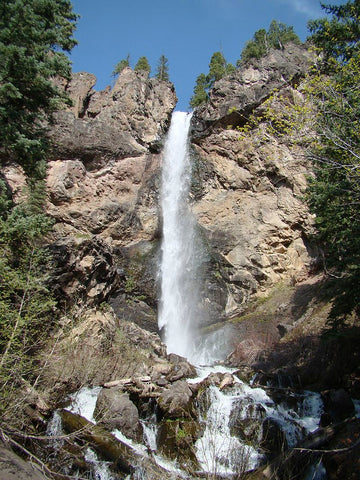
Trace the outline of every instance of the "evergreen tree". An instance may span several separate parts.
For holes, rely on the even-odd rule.
[[[116,76],[122,72],[125,68],[130,66],[130,55],[128,54],[126,58],[121,60],[116,64],[112,73],[112,76],[116,77]]]
[[[190,101],[190,106],[191,108],[195,108],[200,105],[206,102],[208,98],[207,92],[208,86],[208,84],[205,73],[201,73],[197,78],[196,81],[196,85],[194,89],[194,93],[191,98]]]
[[[141,56],[143,57],[140,57],[137,63],[134,68],[135,71],[145,71],[150,73],[151,69],[151,68],[146,57],[145,56]]]
[[[69,52],[76,43],[72,36],[77,16],[73,12],[70,0],[8,0],[0,2],[0,158],[3,162],[9,159],[15,160],[23,166],[26,174],[38,178],[45,178],[45,157],[49,146],[42,123],[66,100],[65,94],[59,91],[52,80],[56,76],[69,78],[71,73],[69,60],[64,52]]]
[[[218,81],[226,75],[231,73],[236,69],[233,65],[227,62],[224,56],[221,52],[215,52],[212,56],[210,61],[209,68],[209,72],[207,76],[208,88],[212,87],[215,81]]]
[[[36,376],[36,354],[41,346],[46,342],[48,333],[53,323],[53,311],[55,304],[51,294],[46,286],[47,276],[46,271],[49,267],[50,258],[46,249],[41,246],[43,237],[49,232],[53,223],[51,219],[41,212],[41,204],[34,199],[23,203],[12,208],[11,202],[8,197],[4,182],[0,182],[0,205],[7,205],[1,210],[0,221],[0,385],[0,410],[2,419],[6,422],[14,422],[13,414],[20,415],[19,407],[16,403],[16,413],[12,411],[11,406],[18,397],[17,389],[25,382],[32,381]]]
[[[194,88],[194,93],[191,98],[189,104],[192,109],[204,103],[208,100],[208,90],[214,85],[215,81],[219,80],[225,76],[235,71],[235,67],[230,63],[227,62],[224,56],[221,52],[215,52],[212,56],[210,60],[209,67],[209,72],[206,76],[203,72],[198,76],[196,80],[196,84]]]
[[[241,66],[241,63],[247,61],[252,58],[258,59],[266,55],[268,51],[268,44],[267,33],[265,29],[261,29],[256,31],[253,37],[253,39],[246,43],[245,47],[242,52],[241,56],[241,60],[238,59],[237,66]]]
[[[36,352],[45,340],[52,323],[54,301],[46,286],[49,256],[43,247],[44,237],[51,229],[52,220],[44,214],[46,160],[50,146],[44,126],[45,122],[51,120],[51,114],[63,106],[64,102],[70,103],[65,94],[58,89],[53,81],[54,77],[70,78],[71,73],[69,57],[64,52],[69,52],[76,43],[73,36],[77,16],[73,12],[70,0],[7,0],[0,2],[0,157],[2,164],[10,160],[15,161],[23,167],[27,180],[27,199],[20,204],[14,205],[5,182],[0,180],[0,398],[1,422],[14,422],[9,406],[18,396],[17,388],[34,378],[34,367],[36,363]],[[19,407],[17,403],[15,415],[19,414]]]
[[[169,77],[168,70],[169,70],[168,63],[168,59],[163,55],[161,55],[159,59],[156,73],[155,77],[160,80],[165,81],[169,81]]]
[[[270,25],[268,31],[261,29],[256,31],[252,39],[247,42],[241,54],[241,59],[237,62],[237,66],[240,66],[253,58],[259,59],[267,54],[271,48],[279,49],[283,49],[286,44],[291,43],[299,44],[301,43],[292,26],[288,26],[284,23],[273,20]]]
[[[338,6],[334,5],[322,5],[322,8],[329,14],[333,16],[329,19],[328,17],[311,21],[307,24],[312,35],[309,39],[321,49],[327,59],[332,57],[344,62],[354,56],[354,52],[359,50],[360,34],[360,0],[354,0]]]
[[[317,77],[313,95],[319,111],[317,141],[311,153],[315,168],[315,177],[310,183],[308,195],[310,207],[315,214],[318,231],[318,239],[323,246],[326,265],[339,278],[338,283],[340,294],[334,308],[334,315],[356,308],[360,311],[360,293],[359,289],[360,279],[360,95],[358,87],[360,80],[359,19],[360,9],[360,2],[356,0],[339,7],[323,7],[334,16],[330,20],[322,19],[309,23],[313,35],[310,39],[324,52],[325,62],[322,66],[322,74]]]

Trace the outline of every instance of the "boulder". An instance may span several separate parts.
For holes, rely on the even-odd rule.
[[[50,477],[42,473],[42,469],[40,466],[36,466],[36,463],[33,461],[30,463],[27,462],[8,448],[7,449],[1,441],[0,446],[0,480],[45,480]]]
[[[322,397],[324,404],[324,414],[322,415],[321,424],[322,426],[326,426],[331,423],[339,422],[355,414],[355,407],[353,402],[349,394],[343,389],[338,389],[336,390],[331,390],[322,392]]]
[[[201,435],[201,428],[198,422],[191,420],[176,420],[164,419],[159,426],[157,438],[157,443],[159,452],[172,460],[176,460],[186,467],[187,471],[190,467],[191,469],[198,468],[198,465],[195,453],[195,442]]]
[[[193,400],[193,393],[186,381],[179,380],[174,383],[161,394],[158,400],[158,404],[163,416],[167,419],[191,418],[196,415]]]
[[[187,378],[192,378],[196,377],[197,373],[195,367],[185,360],[172,365],[171,369],[166,376],[166,379],[170,382],[175,382],[175,381]]]
[[[138,442],[142,440],[142,427],[139,421],[139,416],[137,408],[130,399],[128,394],[117,388],[113,387],[114,388],[102,389],[97,400],[94,415],[97,420],[98,424],[111,431],[118,429],[127,437]]]

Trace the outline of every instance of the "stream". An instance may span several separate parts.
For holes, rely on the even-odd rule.
[[[195,452],[199,467],[199,473],[230,477],[254,469],[266,460],[263,444],[264,426],[269,422],[273,425],[277,425],[283,434],[288,447],[294,446],[307,435],[318,428],[323,407],[320,394],[307,391],[286,393],[280,402],[275,402],[264,388],[249,386],[234,375],[234,384],[222,391],[214,385],[208,386],[206,407],[198,407],[199,423],[205,426],[202,436],[195,442]],[[129,446],[137,455],[150,456],[163,469],[174,474],[174,478],[191,478],[188,472],[182,471],[178,463],[167,459],[158,452],[157,437],[158,426],[155,414],[151,417],[141,421],[143,428],[143,443],[137,443],[129,439],[118,430],[112,432],[119,440]],[[91,422],[95,421],[93,415],[100,387],[89,388],[85,387],[71,396],[68,410],[82,416]],[[99,460],[95,452],[89,448],[86,453],[86,459],[92,466],[96,480],[109,480],[114,479],[106,461]],[[213,374],[224,373],[229,375],[230,370],[219,365],[211,367],[198,367],[198,377],[187,381],[192,384],[200,383]],[[135,471],[130,478],[147,479],[146,471],[137,471],[135,466]],[[319,474],[310,478],[325,478]]]

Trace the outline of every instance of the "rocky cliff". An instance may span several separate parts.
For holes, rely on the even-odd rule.
[[[157,272],[160,231],[159,191],[162,144],[177,100],[173,85],[127,68],[122,71],[113,87],[100,92],[94,90],[95,76],[87,73],[76,73],[68,84],[62,85],[73,100],[73,107],[56,114],[50,132],[54,147],[48,170],[48,213],[56,220],[53,243],[57,266],[54,280],[59,295],[68,299],[82,298],[91,303],[98,303],[110,298],[119,315],[134,320],[152,330],[156,330]],[[313,261],[313,251],[308,240],[312,229],[312,219],[303,200],[309,166],[300,143],[289,135],[281,137],[264,132],[261,122],[244,137],[238,131],[251,115],[259,115],[266,101],[275,92],[290,99],[301,96],[298,86],[313,60],[305,47],[291,45],[283,51],[279,50],[215,83],[208,103],[197,109],[193,117],[191,134],[193,165],[192,208],[197,219],[205,251],[203,296],[208,312],[208,321],[215,322],[240,312],[252,296],[265,293],[281,280],[296,282],[307,277]],[[16,167],[8,167],[7,177],[14,192],[21,176]]]
[[[157,240],[159,236],[159,209],[158,205],[159,177],[162,144],[177,100],[173,85],[147,76],[146,72],[135,72],[127,67],[119,75],[113,87],[100,92],[92,90],[96,81],[95,76],[87,73],[76,73],[68,84],[63,86],[73,100],[73,108],[56,113],[50,133],[54,143],[53,158],[49,163],[48,176],[48,213],[56,220],[53,247],[58,266],[55,276],[55,282],[60,295],[72,301],[77,298],[84,298],[86,302],[97,303],[109,298],[110,293],[117,291],[116,304],[118,309],[125,308],[131,319],[132,305],[123,299],[124,292],[133,297],[134,304],[146,296],[150,305],[155,306],[157,296],[155,284],[152,280],[156,277],[156,262],[151,260],[157,255]],[[141,301],[141,313],[146,318],[149,311],[153,324],[151,329],[156,329],[153,310]]]
[[[210,101],[195,111],[192,135],[194,163],[193,210],[203,231],[210,249],[220,256],[220,273],[227,285],[222,297],[222,311],[229,315],[238,311],[251,295],[258,293],[264,294],[275,284],[285,279],[296,282],[307,277],[312,264],[314,254],[309,241],[313,220],[303,200],[306,183],[306,175],[310,173],[310,167],[301,144],[292,136],[268,135],[261,120],[243,136],[239,131],[251,116],[260,116],[265,103],[274,93],[291,101],[301,95],[298,85],[311,64],[312,57],[304,47],[290,45],[284,51],[274,50],[266,57],[216,82],[210,93]]]

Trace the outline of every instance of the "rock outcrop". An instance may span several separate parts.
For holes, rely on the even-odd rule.
[[[122,71],[113,87],[100,92],[94,90],[95,76],[83,72],[75,74],[69,84],[63,86],[75,103],[69,110],[56,113],[50,132],[54,148],[48,171],[48,212],[55,220],[54,241],[65,253],[54,280],[58,291],[72,299],[74,292],[94,304],[111,298],[111,304],[120,317],[125,317],[152,331],[156,331],[157,287],[157,273],[159,256],[160,220],[159,202],[161,147],[177,99],[172,85],[127,68]],[[312,61],[312,56],[305,47],[290,45],[284,50],[275,50],[265,57],[215,83],[209,102],[197,109],[193,115],[191,136],[193,162],[192,207],[199,225],[206,255],[202,292],[206,323],[212,323],[239,313],[253,295],[265,295],[273,285],[283,280],[296,282],[305,278],[312,267],[314,255],[309,240],[313,220],[303,200],[309,166],[300,142],[290,136],[268,135],[261,122],[241,138],[237,127],[243,127],[250,115],[259,116],[267,99],[276,92],[289,99],[302,97],[298,86]],[[13,192],[20,196],[19,180],[22,173],[9,166],[7,174]]]
[[[212,287],[205,294],[213,304],[219,303],[222,310],[228,316],[237,313],[252,294],[265,294],[271,286],[285,279],[295,281],[306,278],[312,263],[312,252],[309,240],[313,220],[303,198],[310,167],[301,145],[289,136],[268,135],[261,122],[245,135],[241,135],[237,127],[244,125],[250,115],[258,116],[265,101],[275,92],[290,98],[301,95],[296,86],[309,67],[312,58],[306,48],[292,45],[283,51],[275,50],[267,57],[217,82],[211,91],[209,103],[196,109],[193,119],[193,155],[194,159],[193,210],[203,231],[212,257],[218,258],[218,272],[212,272]]]
[[[113,306],[119,315],[130,319],[143,318],[148,329],[156,331],[156,316],[153,309],[156,305],[156,281],[157,239],[159,235],[159,214],[158,199],[161,155],[160,150],[177,100],[173,85],[147,76],[144,72],[136,72],[127,67],[119,75],[113,87],[100,92],[93,90],[96,80],[94,75],[83,72],[74,74],[70,82],[62,86],[73,100],[73,106],[67,110],[56,113],[49,133],[54,145],[48,172],[48,198],[47,211],[55,220],[53,249],[57,260],[53,282],[59,295],[65,295],[67,301],[82,299],[91,304],[99,304],[113,294]],[[12,170],[11,179],[16,190],[16,172]],[[134,311],[133,316],[127,314]]]

